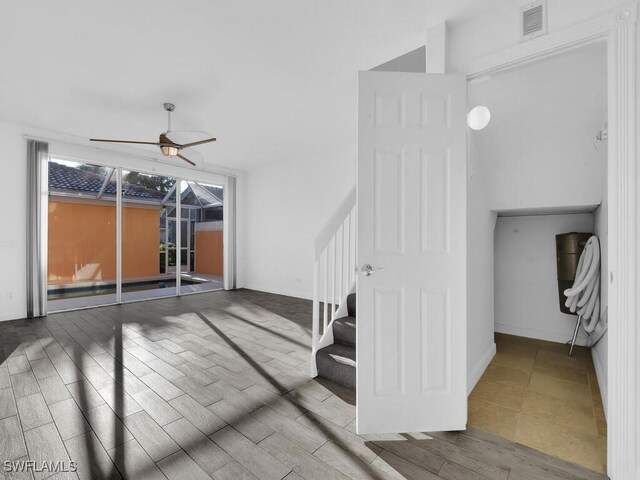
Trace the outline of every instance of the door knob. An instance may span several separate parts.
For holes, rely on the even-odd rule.
[[[378,271],[384,270],[384,268],[382,267],[378,267],[374,268],[369,264],[364,264],[361,270],[366,275],[364,276],[369,276]]]

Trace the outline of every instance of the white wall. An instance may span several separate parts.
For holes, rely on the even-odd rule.
[[[22,318],[26,317],[26,187],[27,183],[26,172],[26,141],[22,136],[20,130],[13,126],[0,124],[0,142],[3,146],[3,154],[0,160],[0,167],[2,171],[3,185],[0,191],[0,202],[4,205],[3,226],[0,230],[0,264],[2,271],[0,275],[0,320]]]
[[[314,239],[324,225],[355,184],[355,148],[345,144],[343,151],[328,152],[323,158],[301,158],[294,161],[279,162],[266,167],[250,171],[247,175],[246,192],[247,205],[245,219],[246,237],[242,240],[244,248],[239,275],[239,286],[258,290],[307,298],[312,296],[314,250]],[[319,131],[318,142],[323,142]]]
[[[468,299],[469,303],[468,336],[468,371],[473,372],[486,363],[488,352],[492,352],[495,315],[493,303],[494,293],[493,237],[495,222],[490,211],[521,209],[537,209],[562,206],[597,205],[601,202],[606,164],[606,152],[594,148],[594,137],[607,117],[606,100],[606,50],[604,44],[578,50],[469,84],[469,106],[485,105],[490,108],[492,115],[490,124],[482,131],[469,131],[469,225],[470,241],[476,243],[468,258]],[[554,272],[550,282],[552,286],[556,277]]]
[[[557,285],[557,271],[555,235],[572,232],[586,232],[593,233],[594,221],[594,214],[569,214],[567,215],[553,215],[498,217],[495,232],[494,254],[495,262],[494,282],[495,288],[495,331],[503,333],[564,343],[571,338],[577,317],[560,312]],[[586,339],[586,333],[581,328],[578,343],[584,346]]]

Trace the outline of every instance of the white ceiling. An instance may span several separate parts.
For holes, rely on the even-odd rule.
[[[59,0],[11,1],[3,9],[3,25],[0,31],[0,120],[83,137],[101,137],[153,140],[166,128],[166,118],[161,106],[166,100],[177,104],[172,129],[207,130],[219,138],[218,142],[200,149],[209,165],[246,169],[269,162],[325,153],[328,146],[355,144],[357,71],[368,69],[424,44],[426,27],[444,19],[461,20],[504,0],[225,0]]]

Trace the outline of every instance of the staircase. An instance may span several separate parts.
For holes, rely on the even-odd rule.
[[[355,295],[356,275],[356,235],[357,231],[356,206],[356,192],[354,188],[344,200],[315,239],[315,246],[311,370],[311,377],[320,376],[349,388],[355,389],[356,373],[356,299]]]
[[[347,310],[348,316],[335,319],[332,323],[332,330],[334,339],[334,343],[318,350],[316,354],[316,360],[318,375],[333,382],[354,390],[356,386],[356,294],[350,294],[347,298]]]

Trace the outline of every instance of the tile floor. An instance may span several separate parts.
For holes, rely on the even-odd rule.
[[[567,356],[567,345],[495,333],[497,353],[469,398],[469,425],[600,472],[606,472],[606,424],[603,407],[590,351],[585,348],[577,347],[572,358]]]
[[[355,433],[355,404],[353,392],[309,376],[311,301],[243,290],[210,293],[51,315],[42,319],[1,322],[0,330],[0,478],[23,479],[129,479],[300,480],[358,479],[394,480],[604,480],[605,476],[475,428],[460,432],[360,436]],[[35,461],[41,471],[20,473],[5,471],[7,460],[10,466],[25,460]],[[77,462],[77,472],[55,473],[43,462],[63,462],[67,469],[71,461]]]

